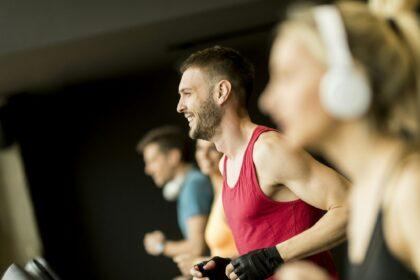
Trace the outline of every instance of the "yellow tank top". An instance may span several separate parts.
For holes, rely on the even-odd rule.
[[[213,256],[230,257],[238,255],[234,241],[231,231],[226,222],[225,219],[222,201],[221,196],[222,192],[220,190],[214,200],[207,224],[205,232],[205,239],[208,246],[211,252],[212,257]]]

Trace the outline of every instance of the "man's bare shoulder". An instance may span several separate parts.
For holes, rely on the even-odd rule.
[[[281,133],[274,131],[269,131],[261,134],[257,140],[254,145],[254,152],[253,150],[254,159],[259,158],[263,158],[267,161],[267,157],[271,158],[271,156],[279,156],[284,159],[298,157],[302,156],[302,151],[293,147]]]
[[[263,166],[264,168],[275,169],[273,170],[280,169],[284,171],[293,171],[294,174],[296,171],[305,169],[308,163],[306,154],[303,150],[293,147],[281,133],[275,131],[271,131],[261,134],[254,146],[253,155],[254,164],[258,167]]]
[[[224,167],[225,155],[223,155],[220,159],[218,165],[220,173],[220,174],[224,175]]]

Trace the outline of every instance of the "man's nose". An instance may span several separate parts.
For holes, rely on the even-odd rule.
[[[179,113],[183,113],[185,109],[185,105],[184,104],[183,99],[181,96],[180,98],[177,105],[177,112]]]

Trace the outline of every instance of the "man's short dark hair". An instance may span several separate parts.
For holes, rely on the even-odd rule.
[[[248,103],[253,90],[255,74],[254,66],[243,56],[237,51],[231,48],[219,46],[214,46],[191,54],[181,65],[180,70],[183,74],[189,67],[196,67],[204,69],[212,78],[219,77],[225,78],[231,82],[233,91],[237,94],[238,100],[245,108]]]
[[[137,144],[136,149],[138,153],[143,154],[145,147],[151,144],[157,144],[161,151],[161,152],[166,153],[173,149],[177,149],[181,151],[182,159],[185,163],[191,161],[192,151],[193,146],[192,142],[185,132],[184,132],[179,128],[175,126],[164,126],[162,127],[156,128],[148,132]]]

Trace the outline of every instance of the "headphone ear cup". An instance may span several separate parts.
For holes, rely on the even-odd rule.
[[[370,87],[367,79],[364,74],[353,67],[336,67],[330,69],[323,77],[320,84],[320,101],[325,110],[333,117],[342,120],[346,120],[358,118],[367,113],[370,107],[372,96]]]

